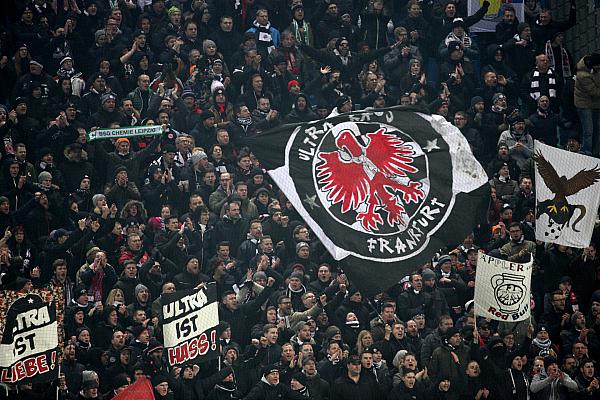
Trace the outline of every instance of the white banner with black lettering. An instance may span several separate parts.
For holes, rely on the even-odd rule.
[[[523,264],[508,261],[492,257],[480,252],[478,256],[474,296],[475,314],[487,318],[504,321],[520,321],[530,318],[531,277],[533,261]]]
[[[168,361],[171,366],[206,361],[218,356],[218,342],[217,327],[219,323],[216,283],[209,283],[206,288],[182,291],[178,291],[174,293],[161,295],[162,300],[163,318],[162,322],[165,347]]]
[[[13,291],[4,291],[2,297],[2,305],[0,309],[0,316],[5,322],[0,343],[0,381],[5,383],[28,382],[39,382],[53,380],[58,377],[57,355],[58,339],[58,328],[56,306],[55,302],[46,302],[40,294],[32,292],[27,294]]]

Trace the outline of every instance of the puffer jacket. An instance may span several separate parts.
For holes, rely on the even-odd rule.
[[[585,108],[600,109],[600,71],[591,70],[586,63],[588,56],[584,56],[577,64],[576,69],[576,76],[574,94],[574,102],[576,107],[581,108]]]

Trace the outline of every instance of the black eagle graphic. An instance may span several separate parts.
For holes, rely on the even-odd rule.
[[[533,157],[539,172],[549,190],[555,194],[554,198],[538,203],[537,211],[538,217],[545,213],[549,216],[550,219],[561,225],[565,225],[571,218],[575,210],[579,209],[581,213],[573,224],[572,229],[577,233],[576,224],[586,215],[586,208],[582,205],[570,205],[567,198],[593,185],[600,180],[600,169],[597,164],[595,168],[588,170],[584,169],[578,172],[568,180],[565,176],[559,176],[552,164],[546,160],[539,149]]]

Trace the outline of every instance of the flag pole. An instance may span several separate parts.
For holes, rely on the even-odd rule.
[[[61,365],[59,362],[58,367],[58,381],[59,381],[56,388],[56,400],[59,400],[60,396],[60,381],[61,369]]]

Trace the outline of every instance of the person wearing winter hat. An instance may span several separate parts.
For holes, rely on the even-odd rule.
[[[533,154],[534,146],[534,140],[528,132],[525,120],[518,112],[516,115],[512,115],[508,120],[510,127],[502,133],[499,138],[498,143],[503,142],[508,146],[510,157],[516,161],[518,167],[522,170],[527,167],[529,160]]]
[[[524,77],[535,63],[536,46],[532,39],[532,32],[531,27],[527,22],[522,22],[517,25],[517,34],[510,38],[503,47],[507,54],[508,65],[512,68],[517,76]]]
[[[545,371],[541,371],[535,375],[531,381],[530,390],[534,395],[544,399],[552,399],[561,398],[561,396],[553,394],[565,391],[573,392],[578,389],[577,383],[566,373],[560,370],[558,359],[554,356],[544,357],[544,367]],[[588,395],[587,397],[592,397]]]
[[[455,368],[458,364],[466,367],[470,358],[470,348],[463,343],[461,333],[459,329],[455,327],[449,327],[443,335],[442,345],[434,350],[432,354],[428,369],[428,373],[436,382],[441,379],[443,374],[448,374],[452,382],[459,382],[464,372],[464,367],[460,368]],[[454,361],[456,356],[459,361]]]
[[[98,398],[99,383],[95,380],[87,380],[82,383],[82,389],[80,395],[82,399],[91,399]]]
[[[301,372],[297,372],[292,375],[290,383],[291,388],[296,392],[300,394],[305,397],[309,397],[309,392],[307,386],[307,379],[305,375]]]
[[[153,388],[154,396],[155,400],[170,400],[174,398],[172,393],[169,389],[170,383],[170,379],[168,376],[161,374],[157,374],[152,376],[151,380]]]
[[[350,97],[344,95],[339,97],[336,101],[334,111],[333,109],[330,115],[333,116],[345,113],[352,111],[352,102]]]
[[[125,373],[121,373],[112,378],[112,386],[113,392],[115,396],[119,394],[125,390],[130,384],[131,383],[131,379]],[[104,397],[107,398],[109,397]]]

